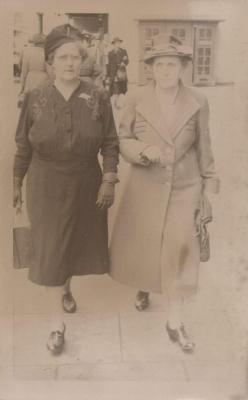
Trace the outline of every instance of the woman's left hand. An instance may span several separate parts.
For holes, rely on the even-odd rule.
[[[108,208],[111,207],[114,202],[114,196],[115,184],[111,182],[102,182],[101,186],[100,186],[96,203],[99,209],[103,210]]]
[[[210,202],[208,198],[208,196],[206,190],[204,189],[202,194],[201,201],[201,217],[203,221],[207,223],[212,221],[213,217],[212,212],[212,207]]]

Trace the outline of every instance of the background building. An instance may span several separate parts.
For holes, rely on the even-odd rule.
[[[30,34],[42,31],[46,34],[52,27],[65,22],[70,22],[80,29],[85,29],[95,33],[100,32],[109,34],[111,38],[117,35],[124,39],[123,46],[127,49],[130,59],[130,63],[128,67],[129,83],[144,83],[147,78],[147,72],[141,60],[152,36],[163,33],[171,33],[176,36],[186,44],[191,45],[194,49],[194,55],[193,64],[185,79],[188,84],[209,86],[217,84],[233,83],[237,56],[242,45],[246,40],[242,35],[240,25],[244,17],[244,0],[155,0],[151,1],[145,0],[132,0],[130,4],[117,1],[107,0],[103,1],[99,0],[92,1],[85,0],[81,7],[70,6],[70,10],[48,11],[42,11],[30,13],[19,11],[15,18],[15,53],[21,45],[20,37],[24,38]]]

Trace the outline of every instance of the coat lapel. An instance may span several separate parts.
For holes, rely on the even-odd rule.
[[[168,127],[165,116],[163,114],[159,103],[153,86],[148,88],[146,93],[138,103],[136,106],[136,110],[152,125],[162,138],[164,140],[169,144],[173,144],[173,141],[180,132],[189,119],[199,110],[200,106],[198,102],[188,89],[183,86],[181,83],[179,90],[175,100],[176,117],[172,125]]]
[[[136,110],[143,116],[166,142],[170,144],[173,144],[172,138],[168,130],[165,119],[162,112],[157,98],[155,93],[154,86],[147,88],[147,90],[144,94],[141,99],[136,106]]]
[[[179,90],[175,100],[176,116],[173,123],[170,127],[170,134],[173,140],[174,140],[181,131],[183,127],[192,116],[200,109],[200,105],[192,94],[190,90],[184,87],[181,83]]]

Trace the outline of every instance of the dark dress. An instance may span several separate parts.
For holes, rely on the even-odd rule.
[[[102,177],[102,172],[98,160],[99,150],[103,157],[103,172],[116,172],[118,161],[118,144],[112,112],[109,100],[89,83],[81,82],[80,86],[74,91],[67,102],[53,84],[34,90],[27,96],[21,112],[16,134],[17,149],[14,166],[14,176],[24,177],[27,171],[27,205],[31,226],[33,245],[33,256],[29,271],[29,279],[38,284],[50,286],[63,285],[68,277],[75,275],[100,274],[108,272],[108,245],[107,212],[99,210],[95,204]],[[100,101],[99,115],[95,120],[92,112],[92,104],[90,96],[93,92]]]
[[[117,48],[119,49],[114,49],[109,52],[108,55],[107,74],[110,80],[110,95],[117,94],[125,94],[127,91],[127,85],[128,81],[126,71],[126,66],[129,62],[128,55],[126,50],[121,48]],[[126,78],[119,79],[119,71],[121,76],[126,76]]]

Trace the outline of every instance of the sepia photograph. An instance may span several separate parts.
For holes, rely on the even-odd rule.
[[[0,400],[149,400],[248,400],[248,154],[248,0],[118,0],[5,1],[1,0],[1,94],[0,99],[1,167],[0,378]]]

